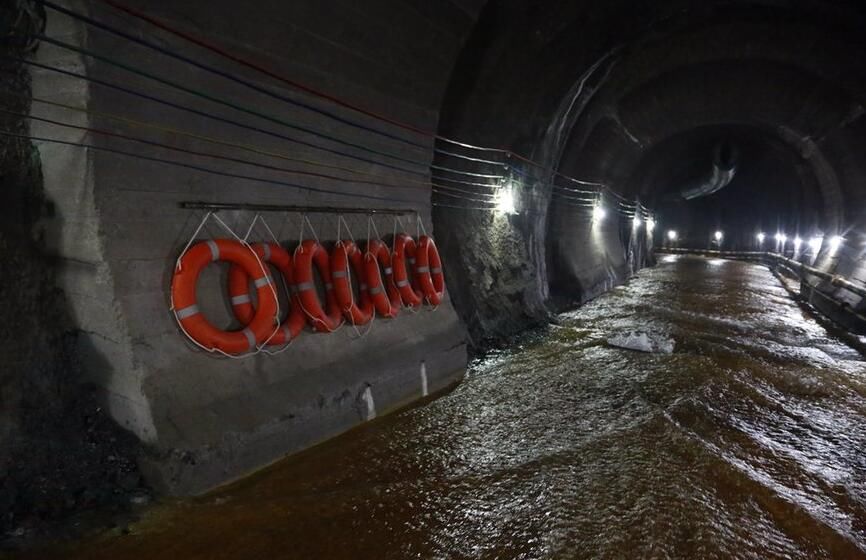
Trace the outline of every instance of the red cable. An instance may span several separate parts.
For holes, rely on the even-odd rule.
[[[362,179],[342,177],[320,173],[275,166],[218,154],[199,151],[166,144],[97,128],[67,123],[33,115],[27,115],[16,113],[0,107],[0,113],[6,113],[17,117],[39,121],[58,126],[80,130],[92,133],[144,144],[160,148],[201,157],[205,157],[262,168],[283,173],[315,177],[350,183],[368,184],[381,187],[404,189],[427,190],[427,186],[398,185]],[[431,185],[436,188],[441,185]]]
[[[313,95],[326,99],[338,105],[380,120],[409,131],[435,139],[436,134],[413,126],[355,105],[324,92],[282,76],[258,64],[249,61],[239,56],[234,55],[211,43],[182,31],[175,29],[159,20],[137,10],[118,3],[113,0],[99,0],[113,7],[134,17],[141,19],[162,30],[180,37],[201,47],[216,53],[237,63],[247,66],[284,83]]]
[[[491,149],[462,143],[419,128],[353,104],[330,94],[287,78],[263,66],[233,54],[205,40],[175,28],[149,15],[119,3],[114,0],[98,0],[120,11],[139,19],[143,20],[164,31],[174,35],[244,66],[251,68],[283,83],[310,94],[327,100],[340,106],[429,138],[436,139],[475,149],[483,150],[498,151],[540,169],[552,172],[556,176],[560,176],[581,183],[592,183],[574,179],[552,168],[547,167],[526,157],[507,149]]]

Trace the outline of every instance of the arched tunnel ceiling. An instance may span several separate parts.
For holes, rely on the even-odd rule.
[[[580,123],[566,150],[563,166],[571,173],[611,183],[628,196],[639,195],[652,206],[658,201],[657,193],[645,189],[641,192],[632,192],[628,186],[635,169],[643,159],[656,157],[653,148],[672,139],[693,133],[689,148],[678,157],[710,168],[714,148],[726,138],[717,133],[715,142],[701,142],[700,132],[726,127],[737,130],[731,141],[746,166],[762,148],[748,137],[754,133],[754,139],[785,145],[794,157],[786,159],[787,165],[798,167],[802,164],[812,171],[815,181],[805,181],[820,188],[825,212],[822,218],[829,223],[842,219],[841,195],[835,174],[825,169],[823,152],[806,148],[837,128],[861,108],[851,98],[829,84],[784,65],[748,60],[702,64],[699,68],[681,68],[645,83],[615,101],[605,101],[603,91],[595,101],[603,110],[591,109],[587,117]],[[802,180],[787,186],[802,186]]]
[[[604,75],[603,85],[582,90],[582,95],[592,97],[571,129],[568,150],[559,149],[566,159],[558,164],[563,172],[616,182],[627,180],[628,161],[657,142],[688,129],[717,124],[758,124],[770,128],[782,127],[801,138],[819,141],[863,112],[866,70],[860,62],[864,47],[858,24],[863,21],[863,7],[856,2],[827,4],[801,1],[744,1],[696,2],[671,1],[667,2],[608,2],[601,6],[581,2],[535,3],[510,2],[508,7],[488,6],[487,28],[483,17],[474,41],[487,43],[487,60],[478,60],[471,81],[457,71],[443,117],[443,131],[473,119],[459,115],[498,113],[498,120],[507,124],[512,147],[538,152],[542,131],[555,125],[542,119],[544,114],[556,121],[555,109],[587,68],[607,54],[609,69],[597,72],[595,78]],[[473,134],[501,142],[502,131],[487,126]],[[630,147],[632,155],[605,144],[625,140],[639,145]],[[622,131],[601,132],[597,126],[621,125]],[[542,116],[536,120],[517,117],[528,115]],[[463,106],[449,116],[454,104]],[[490,38],[493,26],[499,37]],[[570,160],[582,157],[581,166]]]
[[[764,128],[742,125],[721,125],[693,128],[654,144],[635,166],[624,185],[624,190],[639,197],[652,207],[659,208],[684,231],[726,228],[743,233],[750,238],[756,229],[762,231],[794,231],[808,232],[818,229],[824,215],[824,196],[808,162],[772,131]],[[722,143],[729,143],[738,147],[741,153],[737,171],[730,183],[717,193],[687,202],[681,195],[682,187],[701,179],[712,166],[714,149]]]
[[[777,23],[734,22],[708,23],[680,34],[653,40],[632,54],[623,54],[577,123],[561,166],[571,172],[620,185],[624,192],[640,159],[651,156],[654,145],[692,130],[707,130],[713,126],[752,127],[757,138],[777,137],[800,157],[788,162],[800,169],[799,162],[808,162],[814,178],[790,184],[785,188],[813,188],[816,183],[822,193],[823,223],[831,229],[845,220],[837,175],[819,143],[839,129],[849,125],[863,113],[864,72],[851,48],[861,41],[849,31],[794,20],[784,25]],[[693,150],[680,156],[688,159],[705,160],[707,146],[695,142]],[[643,192],[646,201],[653,204],[655,193]],[[750,153],[739,150],[747,164]],[[767,211],[779,213],[780,209],[770,206]],[[766,170],[772,176],[785,171]],[[758,186],[775,183],[757,180]],[[781,191],[773,199],[783,198]]]

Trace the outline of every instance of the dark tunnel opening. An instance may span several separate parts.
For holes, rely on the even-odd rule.
[[[656,145],[635,167],[635,171],[626,182],[626,189],[640,196],[664,217],[665,230],[677,230],[681,245],[701,248],[709,245],[716,230],[725,229],[728,233],[726,246],[733,250],[751,250],[756,248],[756,233],[782,231],[808,238],[836,215],[840,209],[826,210],[815,176],[802,156],[773,135],[758,128],[738,126],[709,126],[679,134]],[[705,181],[714,164],[714,151],[724,141],[736,146],[739,155],[736,175],[720,190],[690,201],[683,196],[683,188]]]

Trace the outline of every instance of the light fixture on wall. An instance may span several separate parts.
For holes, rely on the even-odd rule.
[[[515,200],[511,183],[507,186],[503,186],[497,191],[495,200],[497,213],[502,214],[516,214]]]
[[[844,242],[844,238],[840,236],[836,235],[831,238],[829,243],[830,255],[834,256]]]
[[[783,233],[777,233],[775,236],[775,240],[780,243],[783,247],[787,241],[787,235]]]
[[[799,252],[802,244],[802,240],[799,236],[795,236],[794,240],[793,240],[795,252]]]
[[[719,244],[722,240],[724,235],[722,231],[716,231],[714,234],[714,238]]]
[[[605,218],[607,213],[601,204],[597,204],[593,207],[592,214],[592,218],[593,222],[601,222]]]
[[[763,232],[759,232],[756,236],[757,240],[759,244],[763,244],[766,238],[766,236]]]
[[[646,221],[646,227],[648,232],[652,233],[655,227],[655,222],[653,218],[648,218]]]
[[[808,243],[809,247],[814,254],[816,254],[820,251],[823,241],[823,236],[815,236],[810,239]]]
[[[641,220],[639,215],[635,214],[634,218],[633,219],[633,226],[635,229],[639,228],[641,224]]]
[[[678,236],[677,232],[674,230],[668,230],[667,235],[668,239],[672,242],[676,241]]]

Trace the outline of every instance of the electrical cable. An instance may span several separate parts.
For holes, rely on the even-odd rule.
[[[241,128],[327,152],[344,157],[418,176],[427,177],[427,173],[405,168],[384,162],[374,160],[318,146],[275,132],[242,123],[234,120],[169,101],[149,94],[138,92],[132,89],[97,78],[51,66],[34,61],[21,58],[0,55],[0,59],[9,60],[58,73],[64,75],[77,78],[119,91],[137,97],[151,101],[183,111]]]
[[[470,207],[464,206],[443,204],[435,202],[431,202],[431,206],[453,209],[475,210],[488,211],[495,210],[495,206],[487,207]]]
[[[448,190],[478,197],[493,197],[494,195],[479,193],[458,188],[429,182],[411,181],[424,186],[412,187],[387,184],[382,182],[347,178],[269,165],[233,157],[190,150],[109,131],[67,123],[33,115],[23,115],[4,109],[0,106],[0,111],[25,119],[31,119],[58,126],[83,130],[97,134],[115,137],[134,142],[138,142],[157,147],[203,157],[208,157],[262,168],[270,170],[309,176],[351,183],[359,183],[390,188],[411,188],[427,190],[431,188]],[[183,132],[170,128],[98,112],[85,110],[77,107],[35,98],[33,101],[63,108],[74,110],[86,114],[92,114],[117,120],[121,122],[155,129],[161,131],[231,146],[236,146],[231,143],[225,143],[216,139]],[[316,163],[305,160],[299,160],[303,163],[317,165]],[[371,174],[362,174],[371,177],[378,177]],[[255,153],[264,153],[254,149]],[[295,162],[294,158],[286,158]]]
[[[569,196],[559,191],[553,190],[553,194],[554,194],[564,199],[587,203],[591,204],[595,204],[593,200],[577,197]]]
[[[557,185],[564,188],[583,194],[591,194],[596,195],[599,191],[598,189],[594,190],[590,190],[580,189],[574,187],[562,185]],[[602,184],[599,188],[605,188]]]
[[[322,193],[355,198],[360,198],[393,202],[402,202],[410,204],[417,204],[421,201],[416,200],[350,193],[295,184],[291,183],[220,171],[196,165],[153,157],[90,144],[13,133],[0,130],[0,135],[24,139],[32,141],[52,143],[101,151],[118,155],[190,169],[214,175],[283,186],[311,192]]]
[[[470,149],[504,154],[579,184],[601,186],[606,185],[589,181],[585,181],[568,176],[507,149],[482,147],[448,138],[431,131],[426,130],[361,107],[330,94],[281,75],[247,59],[233,54],[210,42],[178,29],[160,20],[114,0],[98,0],[116,10],[143,21],[161,30],[239,64],[247,67],[299,90],[328,101],[342,107],[420,135]]]
[[[332,95],[282,76],[262,66],[232,54],[219,47],[185,32],[178,30],[159,20],[132,8],[111,0],[97,0],[131,16],[144,21],[162,30],[244,66],[248,67],[295,88],[310,94],[327,100],[340,106],[418,134],[434,138],[435,134],[378,113],[357,106]]]
[[[194,60],[188,57],[170,50],[147,40],[122,31],[104,23],[54,3],[47,0],[34,0],[42,5],[111,34],[115,35],[200,69],[222,77],[273,98],[329,118],[346,125],[370,132],[408,145],[427,150],[429,146],[406,139],[384,131],[355,122],[329,111],[280,94],[230,73]]]
[[[564,192],[570,193],[576,196],[585,195],[591,195],[593,198],[597,198],[599,194],[599,191],[589,191],[567,187],[553,183],[542,183],[542,184],[551,186],[554,189],[558,189]]]
[[[285,154],[250,145],[227,141],[166,126],[136,120],[113,114],[56,102],[40,98],[34,97],[32,102],[61,108],[80,113],[103,118],[118,122],[136,128],[148,129],[223,146],[238,149],[252,153],[310,166],[341,171],[365,177],[376,178],[381,176],[373,173],[367,173],[350,168],[327,164],[322,162],[289,156]],[[401,181],[414,184],[423,185],[425,189],[431,186],[455,189],[457,188],[444,185],[439,185],[426,180],[405,178]],[[492,188],[499,187],[483,184],[440,178],[448,181]],[[364,182],[341,177],[322,175],[320,176],[348,182]],[[397,186],[384,184],[377,182],[372,182],[384,186]]]
[[[20,118],[38,121],[57,126],[86,131],[92,133],[144,144],[155,147],[201,157],[206,157],[285,173],[315,177],[351,183],[358,183],[390,188],[408,188],[426,190],[428,188],[419,186],[413,187],[384,184],[380,182],[357,179],[347,179],[335,176],[275,166],[223,155],[208,153],[174,146],[162,143],[95,128],[67,123],[33,115],[25,115],[13,112],[0,106],[0,112],[16,116]]]
[[[426,168],[427,164],[378,150],[322,133],[313,129],[291,123],[285,120],[213,95],[188,87],[176,82],[137,68],[82,47],[63,42],[43,34],[33,35],[40,40],[105,63],[133,74],[222,106],[274,123],[292,130],[302,132],[347,147],[356,149],[382,157],[389,158],[402,163]],[[346,153],[336,152],[329,148],[304,141],[304,145],[342,155]]]
[[[481,199],[477,199],[475,198],[452,194],[447,192],[440,191],[434,188],[432,191],[437,194],[448,197],[461,199],[464,200],[468,200],[473,202],[484,203],[489,203],[491,200]]]
[[[282,168],[257,163],[232,157],[206,153],[174,146],[104,130],[57,121],[50,119],[33,115],[23,115],[0,107],[0,112],[12,115],[20,118],[38,121],[53,125],[121,139],[160,148],[200,157],[205,157],[268,169],[283,172],[345,181],[345,179],[326,175]],[[464,195],[467,194],[478,196],[491,196],[463,191],[458,191],[465,194],[459,195],[441,191],[439,187],[433,185],[431,190],[441,195],[475,202],[490,203],[490,198],[483,199]],[[355,181],[382,187],[388,187],[401,188],[396,185],[386,185],[369,181]]]
[[[494,189],[501,188],[497,185],[492,185],[488,183],[482,183],[478,182],[468,181],[444,177],[438,174],[433,176],[435,176],[437,181],[445,181],[458,184],[470,186],[475,186],[483,188]],[[504,181],[505,177],[504,176],[500,176],[499,179]]]
[[[494,194],[480,193],[457,188],[458,187],[451,187],[443,185],[432,183],[431,186],[440,189],[449,190],[455,192],[459,192],[476,196],[481,197],[485,197],[493,199],[497,196]]]
[[[80,113],[107,119],[121,123],[136,128],[143,128],[201,141],[232,148],[296,163],[346,172],[363,176],[378,177],[378,175],[363,172],[350,168],[327,164],[317,161],[293,157],[280,152],[276,152],[252,145],[228,141],[194,133],[167,126],[141,121],[118,115],[57,102],[36,97],[32,97],[32,102],[61,108]],[[425,185],[429,182],[416,179],[402,179],[405,181]]]
[[[586,186],[594,186],[598,187],[607,188],[606,184],[601,182],[585,180],[577,179],[573,177],[569,176],[558,171],[553,171],[554,175],[574,183]]]
[[[40,102],[77,111],[95,114],[137,126],[141,126],[194,138],[214,143],[226,145],[266,155],[280,157],[301,163],[316,165],[357,173],[353,170],[337,166],[330,166],[316,162],[295,158],[288,158],[272,152],[267,152],[247,146],[234,143],[227,143],[216,139],[148,123],[144,123],[123,117],[97,112],[44,100],[37,100]],[[262,164],[240,159],[187,150],[190,154],[227,160],[269,169],[348,182],[353,182],[349,179],[310,172],[306,172]],[[88,80],[117,89],[126,93],[150,99],[151,96],[130,90],[124,87],[87,77],[64,70],[33,62],[27,61],[35,66]],[[278,135],[269,131],[262,130],[182,106],[155,97],[154,101],[162,103],[221,121],[245,128],[250,128],[268,135]],[[134,141],[144,142],[163,148],[179,151],[183,150],[169,146],[96,129],[86,129],[92,132],[100,134],[108,134]],[[389,187],[397,187],[372,181],[356,180],[354,182],[372,184]],[[48,121],[55,125],[64,126],[75,126],[55,121]],[[457,173],[466,173],[460,171],[447,168],[438,168]],[[431,184],[426,181],[414,181],[426,185]],[[489,176],[502,179],[502,176]],[[371,174],[363,174],[369,176],[375,176]],[[492,188],[496,186],[487,186]]]
[[[441,166],[432,164],[430,166],[431,169],[450,172],[467,176],[478,177],[480,178],[505,179],[505,177],[501,175],[481,174],[479,173],[456,170]]]
[[[120,68],[124,70],[162,84],[251,115],[340,144],[412,165],[423,167],[423,163],[373,149],[324,134],[309,128],[296,126],[288,122],[210,95],[143,71],[89,50],[48,37],[43,34],[36,34],[39,39]],[[342,123],[407,143],[420,148],[427,147],[342,118],[325,111],[280,95],[223,71],[197,62],[146,41],[114,29],[107,25],[44,0],[36,0],[53,9],[136,43],[153,49],[166,55],[244,85],[264,94],[335,119]],[[346,153],[245,125],[218,116],[203,114],[211,118],[274,136],[312,148],[408,173],[425,176],[424,174],[378,161],[373,161]],[[91,81],[134,95],[138,95],[179,109],[201,114],[201,112],[118,86],[59,69],[23,60],[17,61]],[[433,147],[434,151],[444,156],[503,168],[521,176],[534,178],[531,174],[508,163],[467,156]],[[349,179],[258,164],[245,160],[186,150],[187,153],[209,157],[286,172],[302,174],[350,182]],[[542,169],[547,169],[536,162],[507,150],[494,148],[484,148],[432,134],[434,138],[462,147],[504,154]],[[599,186],[623,202],[628,200],[604,184],[576,179],[551,169],[554,177],[561,177],[576,184]],[[503,176],[475,173],[431,164],[431,169],[469,176],[504,180]],[[433,185],[433,191],[445,196],[460,197],[437,189],[444,189],[476,196],[489,196],[442,185]],[[92,132],[111,135],[133,141],[142,142],[162,148],[176,149],[166,145],[93,129],[85,129]],[[593,192],[554,185],[564,190],[582,194],[594,194]],[[397,187],[370,181],[354,181],[360,183]],[[639,204],[621,204],[628,208],[644,208]],[[473,184],[490,189],[497,189],[495,185]],[[64,123],[45,121],[60,126],[71,126]],[[560,197],[570,200],[583,200],[560,195]],[[459,182],[455,179],[441,178],[446,181]],[[115,2],[103,0],[116,7]],[[378,119],[383,116],[370,114]],[[484,201],[462,197],[467,200]],[[297,185],[289,185],[301,188],[305,188]]]
[[[292,129],[301,131],[368,152],[414,165],[424,165],[420,163],[387,153],[369,149],[363,146],[331,137],[304,127],[298,127],[280,119],[274,118],[254,110],[247,109],[231,102],[220,99],[173,82],[133,68],[129,66],[92,52],[51,38],[43,35],[38,36],[43,40],[121,68],[125,70],[180,90],[229,107],[282,125]],[[506,163],[470,157],[442,150],[436,150],[446,156],[505,168],[524,176],[531,175]],[[305,142],[294,139],[289,139],[302,144],[347,157],[355,157],[350,155]],[[479,174],[445,168],[440,166],[434,166],[435,169],[473,176],[484,176]],[[593,184],[586,181],[581,181],[567,176],[558,172],[554,172],[554,176],[560,176],[578,184]],[[605,185],[597,183],[621,200],[627,200]],[[220,71],[207,67],[206,69],[220,73]],[[525,158],[519,158],[530,163],[535,163]],[[187,59],[186,61],[198,66],[195,62]],[[491,151],[508,153],[503,151],[495,149]]]
[[[462,155],[440,149],[434,149],[435,152],[444,156],[480,163],[511,169],[513,167],[504,162],[498,162],[490,160]]]

